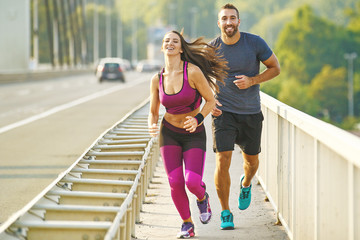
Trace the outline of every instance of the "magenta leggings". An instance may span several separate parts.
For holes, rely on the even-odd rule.
[[[205,185],[202,180],[203,175],[206,147],[206,133],[203,125],[199,126],[194,133],[189,133],[183,129],[175,127],[163,119],[160,131],[160,150],[161,154],[167,174],[171,190],[171,197],[180,215],[183,220],[187,219],[191,216],[188,197],[186,193],[185,186],[186,185],[189,191],[195,195],[199,199],[203,199],[205,192]],[[186,170],[184,175],[183,168]]]

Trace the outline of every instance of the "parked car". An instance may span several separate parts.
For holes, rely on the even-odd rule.
[[[124,74],[125,68],[123,65],[122,59],[118,58],[101,58],[96,68],[96,72],[95,73],[100,83],[104,81],[105,80],[118,80],[122,82],[125,82],[125,76]]]
[[[126,59],[121,59],[120,57],[120,63],[123,68],[125,71],[129,71],[133,69],[132,68],[130,61]]]
[[[154,60],[142,60],[137,64],[136,69],[139,72],[145,72],[156,71],[160,71],[162,67],[162,65],[160,61]]]

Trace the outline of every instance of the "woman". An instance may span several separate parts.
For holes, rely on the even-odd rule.
[[[215,48],[207,44],[200,38],[191,43],[187,43],[178,31],[171,31],[164,36],[162,47],[165,59],[165,67],[160,73],[153,76],[151,81],[150,110],[148,119],[149,131],[152,136],[156,136],[159,129],[157,125],[159,118],[159,111],[160,103],[167,109],[160,128],[160,150],[170,185],[172,199],[183,221],[178,238],[187,238],[195,236],[194,226],[191,216],[188,197],[186,193],[185,186],[197,197],[197,202],[200,212],[200,221],[204,224],[208,223],[211,218],[211,211],[209,203],[209,196],[206,192],[205,185],[202,180],[206,147],[206,135],[203,120],[215,106],[215,100],[213,90],[217,91],[217,85],[213,80],[222,81],[225,76],[226,62],[216,55]],[[200,107],[202,98],[206,101],[202,108]],[[183,161],[185,166],[185,176],[183,172]]]

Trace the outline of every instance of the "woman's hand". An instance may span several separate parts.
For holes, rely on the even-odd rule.
[[[158,135],[159,129],[157,125],[158,124],[153,123],[152,125],[149,125],[149,132],[152,137],[156,137]]]
[[[198,124],[197,120],[193,117],[192,116],[188,116],[184,118],[186,118],[186,121],[184,123],[184,128],[191,133],[195,131],[198,125]]]

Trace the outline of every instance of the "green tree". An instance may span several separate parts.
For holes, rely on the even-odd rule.
[[[360,116],[360,72],[359,70],[357,74],[356,72],[354,75],[354,112],[355,116]],[[359,65],[358,65],[357,66],[359,69],[360,67]]]
[[[49,63],[50,61],[49,47],[49,43],[47,31],[47,27],[46,22],[47,24],[46,15],[46,9],[43,0],[40,0],[38,6],[38,21],[39,27],[38,25],[39,43],[39,62],[41,63],[45,63],[45,62]]]
[[[277,39],[279,34],[282,30],[285,24],[291,21],[292,18],[294,14],[294,9],[292,9],[288,8],[277,12],[272,14],[269,14],[260,19],[251,29],[251,32],[259,35],[266,40],[267,43],[272,47]]]
[[[352,51],[360,50],[360,46],[352,36],[352,34],[343,27],[338,26],[322,18],[317,17],[308,5],[298,9],[292,22],[285,26],[284,30],[280,34],[279,38],[276,44],[275,51],[280,59],[283,70],[289,72],[289,75],[299,79],[302,83],[309,84],[311,80],[322,68],[324,64],[328,64],[335,67],[335,68],[345,66],[344,53]]]
[[[355,8],[346,8],[345,11],[345,15],[349,17],[349,19],[348,28],[353,31],[360,32],[360,2],[358,2]]]
[[[287,81],[289,78],[285,72],[282,72],[280,75],[270,81],[267,81],[261,84],[260,87],[261,91],[273,97],[278,99],[278,96],[281,90],[281,87],[284,81]]]
[[[190,0],[174,1],[176,0],[137,0],[133,1],[129,0],[127,1],[122,1],[117,5],[117,9],[120,13],[125,24],[130,24],[135,19],[140,20],[141,24],[137,26],[140,28],[154,26],[166,26],[175,25],[175,30],[180,31],[183,27],[185,35],[190,36],[193,28],[196,29],[196,36],[204,36],[210,38],[214,37],[215,33],[217,16],[215,10],[215,1],[209,0],[196,1]]]
[[[286,81],[283,81],[281,86],[281,90],[278,96],[278,99],[282,102],[301,111],[308,112],[310,112],[315,105],[312,101],[313,100],[308,97],[308,86],[301,83],[296,79],[293,78]]]
[[[329,65],[325,65],[322,69],[320,73],[316,75],[312,82],[310,86],[309,93],[310,97],[314,99],[318,102],[321,107],[321,112],[328,111],[330,116],[330,119],[335,122],[341,122],[347,114],[348,105],[347,96],[347,87],[346,70],[344,67],[335,69]]]

